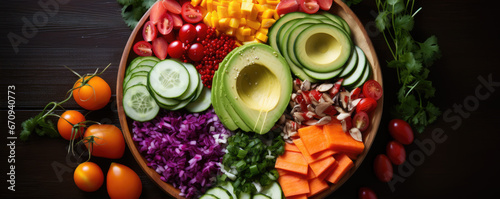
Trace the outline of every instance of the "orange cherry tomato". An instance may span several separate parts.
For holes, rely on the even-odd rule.
[[[108,83],[99,76],[93,76],[91,79],[89,75],[84,77],[77,80],[73,87],[73,92],[72,92],[74,100],[83,108],[89,110],[97,110],[102,108],[108,104],[110,100],[111,96],[111,89]],[[84,80],[82,83],[82,78]]]
[[[138,175],[130,168],[124,165],[117,163],[112,163],[107,174],[106,184],[108,193],[111,199],[120,198],[127,198],[132,199],[140,197],[142,190],[142,183]]]
[[[74,125],[75,125],[81,122],[85,121],[85,119],[84,115],[77,111],[73,110],[69,110],[64,112],[61,116],[58,121],[57,126],[58,131],[61,136],[62,137],[67,140],[79,138],[83,135],[84,129],[83,127],[78,128],[73,130]]]
[[[125,142],[122,133],[120,129],[113,125],[105,124],[94,124],[87,128],[84,135],[84,139],[86,139],[85,145],[90,151],[92,156],[102,157],[107,158],[114,159],[118,159],[122,157],[124,153],[125,149]]]
[[[80,189],[87,192],[92,192],[98,190],[102,185],[104,181],[104,176],[102,171],[100,167],[96,164],[92,162],[85,162],[78,165],[74,172],[74,179],[75,183],[79,189]]]

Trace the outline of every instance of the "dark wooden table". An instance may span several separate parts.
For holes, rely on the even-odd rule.
[[[391,105],[395,103],[395,94],[398,88],[395,71],[385,67],[385,60],[390,58],[383,37],[374,30],[375,5],[373,0],[366,0],[352,8],[368,29],[382,66],[385,89],[385,110],[377,137],[365,161],[349,181],[333,194],[330,198],[356,198],[359,187],[368,186],[375,190],[380,198],[481,198],[498,192],[500,173],[498,157],[500,136],[499,128],[500,72],[499,62],[500,48],[498,13],[500,9],[487,1],[443,0],[437,1],[423,0],[416,3],[424,8],[416,17],[414,37],[421,41],[434,33],[438,38],[443,57],[432,66],[430,77],[437,90],[434,102],[440,107],[444,114],[422,134],[416,134],[415,143],[406,147],[409,161],[401,167],[395,167],[395,181],[391,183],[380,183],[373,173],[373,160],[376,155],[385,152],[385,145],[391,139],[387,130]],[[67,154],[68,142],[62,139],[53,139],[34,136],[31,141],[9,140],[7,102],[9,85],[15,86],[15,136],[19,135],[22,121],[36,115],[49,101],[61,101],[77,78],[64,65],[80,73],[91,73],[97,68],[103,68],[111,62],[111,67],[101,76],[110,84],[114,94],[109,105],[103,109],[89,114],[88,119],[119,126],[115,100],[116,76],[121,55],[131,31],[121,19],[119,4],[114,0],[88,0],[84,1],[68,0],[2,0],[0,4],[0,94],[1,141],[0,169],[1,177],[0,198],[108,198],[105,185],[95,193],[84,193],[74,185],[72,173],[79,160]],[[143,185],[142,198],[170,198],[143,173],[127,148],[124,158],[116,160],[92,158],[106,172],[111,162],[119,162],[132,168],[140,175]],[[15,192],[8,190],[10,165],[15,165]],[[65,108],[84,111],[72,100],[65,104]],[[8,38],[16,36],[20,43],[15,48]],[[44,2],[56,2],[57,6],[44,8]],[[15,164],[8,163],[11,152],[15,157]],[[15,141],[15,150],[8,145],[11,141]],[[442,133],[440,139],[435,138],[437,133]]]

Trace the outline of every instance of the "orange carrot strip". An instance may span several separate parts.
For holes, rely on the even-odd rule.
[[[285,143],[285,151],[287,151],[300,152],[300,151],[295,144]]]
[[[312,125],[314,126],[309,126],[301,128],[297,131],[308,152],[312,155],[325,150],[328,148],[328,143],[326,140],[325,135],[323,132],[323,127],[319,126],[316,126]]]
[[[316,176],[320,176],[330,168],[334,163],[336,161],[333,156],[329,156],[320,160],[310,163],[309,166]]]
[[[310,163],[320,159],[327,158],[325,157],[331,156],[337,152],[334,151],[330,149],[328,149],[322,152],[320,152],[312,156],[309,153],[303,143],[301,139],[295,139],[293,141],[304,157],[307,163]]]
[[[307,163],[306,165],[305,165],[293,163],[277,159],[275,164],[275,168],[280,169],[286,170],[287,171],[297,173],[303,175],[307,175],[308,167]]]
[[[351,169],[354,165],[352,160],[345,154],[337,154],[335,157],[338,162],[338,165],[332,173],[326,177],[326,180],[332,183],[336,183]]]
[[[319,176],[317,176],[318,179],[323,180],[328,176],[335,170],[339,163],[338,162],[340,161],[336,161],[327,169],[328,170],[324,172]]]
[[[307,199],[307,197],[308,199],[307,194],[300,194],[302,195],[298,195],[286,197],[286,199]]]
[[[314,178],[317,178],[313,171],[312,170],[310,166],[308,168],[307,179],[310,180]]]
[[[327,182],[323,180],[317,179],[319,178],[314,178],[314,179],[307,181],[309,182],[310,192],[308,195],[307,193],[307,197],[310,197],[315,195],[329,188],[329,186]]]
[[[304,176],[296,175],[283,175],[285,176],[280,176],[278,179],[278,183],[279,183],[286,198],[287,197],[294,196],[298,195],[307,194],[310,192],[308,180],[303,177]]]
[[[350,154],[355,155],[362,153],[364,149],[364,143],[355,140],[347,133],[343,132],[341,124],[338,122],[332,122],[323,126],[324,137],[325,137],[331,150],[343,152]]]

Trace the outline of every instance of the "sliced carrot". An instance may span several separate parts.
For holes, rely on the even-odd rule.
[[[275,168],[278,169],[282,169],[290,172],[297,173],[303,175],[307,175],[308,167],[308,165],[298,164],[281,160],[277,159],[275,164]]]
[[[308,152],[312,155],[325,150],[328,148],[328,143],[326,140],[325,135],[323,132],[323,128],[324,127],[312,125],[314,126],[309,126],[298,129],[298,133]]]
[[[296,139],[292,141],[294,142],[296,147],[299,149],[307,163],[310,163],[320,159],[327,158],[325,157],[331,156],[337,152],[334,151],[330,149],[328,149],[324,151],[311,156],[304,145],[301,139]]]
[[[338,162],[340,161],[336,161],[327,169],[328,170],[324,172],[319,176],[317,176],[317,178],[323,180],[328,176],[335,170],[339,163]]]
[[[337,183],[350,169],[354,166],[353,162],[347,155],[342,153],[343,154],[339,154],[335,155],[336,160],[338,161],[338,165],[332,173],[329,174],[331,175],[326,176],[326,180],[332,183]]]
[[[285,151],[301,152],[297,147],[295,144],[287,143],[285,143]]]
[[[276,167],[277,173],[278,171],[279,176],[288,175],[294,174],[294,172],[292,172],[285,170],[277,168]]]
[[[336,160],[335,159],[333,156],[329,156],[320,160],[310,163],[309,166],[316,176],[320,176],[329,169],[331,165],[333,165]]]
[[[279,183],[286,198],[287,197],[311,193],[310,192],[308,180],[303,177],[304,176],[296,175],[283,175],[285,176],[280,176],[278,179],[278,183]]]
[[[364,145],[363,142],[356,141],[355,139],[350,136],[350,134],[344,132],[340,123],[338,122],[332,122],[323,126],[324,137],[325,137],[328,143],[329,148],[336,151],[344,152],[349,154],[356,155],[362,153],[364,149]]]
[[[302,154],[300,152],[286,151],[282,155],[277,158],[277,162],[278,160],[303,165],[307,165],[307,163],[304,158]]]
[[[308,199],[307,194],[300,194],[302,195],[298,195],[286,197],[286,199],[307,199],[307,197]]]
[[[312,170],[310,166],[308,168],[307,179],[310,180],[314,178],[318,178],[317,177]]]
[[[310,197],[315,195],[329,188],[329,186],[327,182],[323,180],[316,178],[315,178],[308,181],[309,183],[310,193],[306,195],[308,196],[306,197]]]

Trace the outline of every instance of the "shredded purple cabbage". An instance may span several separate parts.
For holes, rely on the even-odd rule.
[[[220,169],[218,163],[222,161],[222,158],[225,153],[225,144],[231,132],[224,127],[212,108],[203,113],[185,113],[169,111],[165,111],[161,113],[154,119],[148,122],[133,122],[133,140],[137,142],[139,146],[139,150],[149,163],[147,164],[154,169],[161,175],[161,179],[177,188],[181,190],[181,196],[188,198],[192,198],[205,192],[207,188],[214,184],[216,180],[216,176]]]

